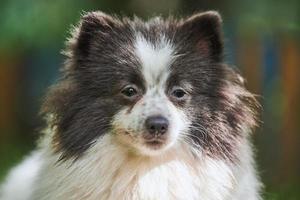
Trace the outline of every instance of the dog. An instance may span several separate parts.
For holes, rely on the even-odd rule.
[[[112,16],[98,11],[84,14],[78,25],[72,31],[71,36],[67,41],[64,53],[66,59],[59,82],[50,88],[45,98],[41,111],[47,122],[47,126],[36,150],[18,166],[11,171],[2,187],[2,200],[130,200],[260,200],[262,185],[256,171],[250,139],[252,131],[257,125],[257,111],[259,107],[254,95],[245,89],[243,77],[231,67],[224,63],[223,49],[222,20],[218,12],[210,11],[199,13],[181,19],[157,17],[144,21],[136,17],[130,18]]]

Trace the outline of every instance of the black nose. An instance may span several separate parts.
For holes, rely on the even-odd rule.
[[[161,116],[152,116],[148,118],[145,123],[146,127],[146,128],[150,134],[161,135],[167,132],[168,127],[169,123],[167,119],[165,117]]]

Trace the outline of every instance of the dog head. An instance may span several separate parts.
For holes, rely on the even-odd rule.
[[[119,19],[100,12],[93,12],[84,15],[78,27],[74,30],[66,51],[67,59],[62,80],[49,93],[44,106],[44,112],[52,114],[53,118],[52,124],[56,127],[56,132],[53,138],[54,147],[66,158],[81,155],[105,134],[111,134],[119,144],[124,146],[140,155],[156,155],[183,142],[211,156],[234,158],[234,147],[242,135],[243,130],[251,128],[255,125],[254,113],[251,106],[254,100],[252,95],[244,90],[240,76],[231,69],[222,63],[223,45],[221,27],[222,20],[217,12],[210,12],[200,13],[181,20],[154,18],[146,22],[137,18],[133,20],[126,18]]]

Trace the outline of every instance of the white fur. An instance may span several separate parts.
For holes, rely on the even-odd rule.
[[[245,199],[250,200],[261,200],[261,195],[259,192],[263,186],[261,182],[258,180],[255,167],[255,163],[253,159],[252,145],[247,141],[249,140],[243,140],[245,141],[241,141],[239,148],[239,155],[238,155],[241,161],[242,162],[238,165],[233,166],[233,172],[236,177],[239,177],[238,182],[236,183],[238,186],[236,190],[235,189],[233,195],[232,199],[235,200]]]
[[[146,82],[148,88],[159,87],[163,88],[163,85],[167,79],[169,73],[167,72],[172,61],[174,52],[173,48],[171,44],[164,36],[160,37],[155,46],[149,42],[142,36],[138,33],[136,37],[135,49],[136,53],[142,64],[143,74],[145,78]]]
[[[7,177],[7,178],[0,190],[0,199],[3,200],[27,200],[31,199],[32,191],[33,193],[33,188],[32,186],[36,178],[40,168],[41,163],[43,159],[43,158],[40,157],[40,153],[38,152],[34,152],[28,157],[24,160],[22,164],[17,166],[13,169],[11,171]]]
[[[125,199],[132,200],[184,199],[195,200],[258,200],[259,196],[257,192],[258,186],[256,177],[251,163],[252,159],[249,145],[246,141],[243,145],[242,150],[244,160],[240,166],[233,165],[220,160],[215,160],[200,154],[198,158],[189,152],[189,146],[179,143],[163,153],[159,156],[152,157],[142,156],[138,156],[132,153],[118,144],[112,134],[107,134],[102,138],[80,159],[73,164],[69,161],[59,164],[55,164],[59,156],[52,153],[46,141],[39,154],[33,154],[30,162],[24,163],[22,167],[18,167],[21,171],[13,171],[11,177],[24,177],[23,173],[28,173],[28,167],[41,168],[38,174],[27,179],[26,184],[20,185],[19,182],[8,181],[12,185],[16,185],[17,189],[5,191],[6,196],[2,196],[1,200],[64,200],[68,199],[105,200]],[[34,195],[30,196],[32,190]]]

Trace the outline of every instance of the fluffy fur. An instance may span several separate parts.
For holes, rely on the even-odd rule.
[[[250,134],[256,123],[255,115],[257,106],[254,96],[245,89],[240,75],[223,63],[223,43],[221,28],[222,20],[217,12],[200,13],[181,20],[154,18],[146,22],[139,19],[116,18],[97,11],[84,15],[68,41],[65,53],[67,57],[61,80],[50,89],[41,112],[47,117],[48,126],[37,151],[23,163],[11,172],[2,188],[1,199],[6,200],[18,199],[47,200],[84,199],[88,200],[111,199],[145,200],[168,199],[212,200],[259,200],[261,185],[256,175],[251,146],[249,140]],[[148,119],[154,116],[159,116],[165,120],[164,133],[156,130],[154,135],[145,125]]]

